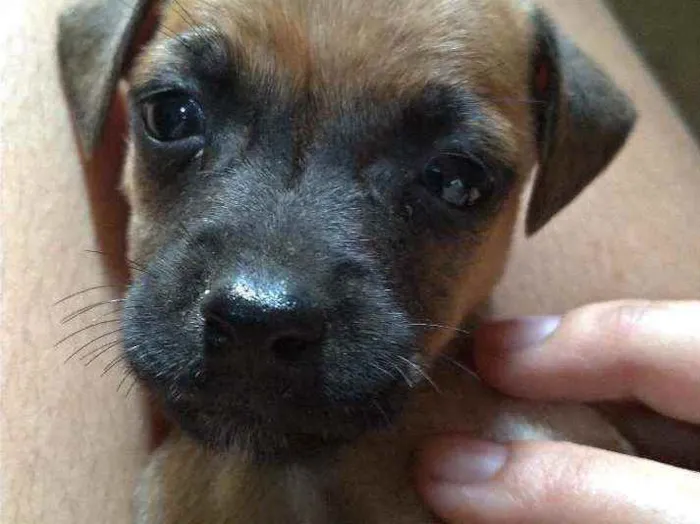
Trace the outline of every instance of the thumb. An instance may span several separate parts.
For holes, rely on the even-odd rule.
[[[471,440],[462,436],[446,436],[433,439],[419,456],[417,479],[419,492],[436,514],[450,524],[588,524],[592,522],[616,524],[697,524],[700,514],[697,503],[700,496],[700,476],[690,472],[638,458],[626,456],[567,443],[549,442],[516,442],[504,445]]]

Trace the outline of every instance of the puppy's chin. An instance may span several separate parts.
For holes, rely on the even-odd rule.
[[[372,396],[350,404],[305,406],[280,399],[272,399],[266,409],[246,403],[228,402],[216,402],[206,396],[191,396],[188,400],[166,401],[166,405],[170,413],[182,430],[209,448],[224,451],[233,449],[242,452],[256,462],[292,462],[308,460],[332,452],[342,446],[350,443],[368,431],[381,429],[391,424],[402,406],[408,390],[405,384],[394,383]]]
[[[187,433],[206,446],[218,450],[237,449],[259,461],[296,461],[327,453],[356,439],[366,432],[389,426],[400,411],[409,391],[419,383],[421,376],[417,353],[399,361],[392,370],[384,370],[368,356],[354,358],[344,362],[340,357],[317,365],[272,362],[249,355],[228,356],[225,363],[217,361],[212,364],[206,357],[196,356],[186,360],[168,362],[169,354],[163,350],[166,341],[150,336],[146,343],[126,345],[126,357],[132,369],[150,392],[159,399],[172,420]],[[181,343],[188,333],[173,329],[173,335],[180,340],[179,349],[192,344]],[[127,344],[133,338],[128,320],[125,329]],[[397,350],[396,346],[382,349],[387,353]],[[344,346],[348,353],[359,348]],[[411,355],[412,351],[408,346],[404,354]]]

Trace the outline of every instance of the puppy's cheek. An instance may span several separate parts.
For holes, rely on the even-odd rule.
[[[159,248],[162,243],[163,234],[160,229],[152,211],[155,206],[155,194],[146,182],[148,178],[140,164],[137,153],[132,140],[130,140],[125,163],[125,167],[121,185],[122,191],[130,207],[127,244],[127,256],[134,261],[144,262],[150,258]]]
[[[130,217],[128,233],[128,247],[127,251],[129,259],[140,264],[146,264],[160,248],[163,242],[163,235],[151,219],[140,214],[136,213],[132,213]]]
[[[432,277],[430,282],[422,291],[426,307],[425,312],[429,323],[441,326],[447,326],[448,330],[437,328],[426,331],[423,342],[424,350],[428,356],[437,354],[460,333],[449,328],[459,327],[485,303],[504,271],[518,212],[518,198],[513,197],[508,200],[491,227],[476,240],[467,236],[461,244],[453,243],[449,249],[442,248],[441,256],[431,259],[427,273]]]

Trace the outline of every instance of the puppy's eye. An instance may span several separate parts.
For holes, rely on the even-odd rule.
[[[429,160],[423,170],[421,181],[427,189],[450,205],[461,208],[476,208],[482,206],[491,201],[496,192],[497,184],[496,176],[479,163],[468,156],[455,153],[443,153]]]
[[[187,94],[175,92],[168,92],[155,95],[144,102],[142,106],[142,115],[146,131],[153,138],[162,142],[168,142],[180,140],[193,136],[202,135],[204,131],[204,116],[200,104]]]

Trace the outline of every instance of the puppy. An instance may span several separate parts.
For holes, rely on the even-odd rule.
[[[528,233],[539,230],[607,166],[627,137],[636,116],[627,97],[531,3],[511,0],[172,0],[153,5],[143,0],[84,0],[61,17],[59,51],[66,90],[84,151],[89,156],[98,142],[108,106],[120,78],[127,79],[130,121],[129,152],[122,185],[131,205],[130,256],[146,268],[131,283],[124,312],[124,352],[133,372],[163,406],[179,428],[155,455],[136,492],[136,522],[152,524],[189,523],[378,523],[424,524],[434,521],[410,488],[408,459],[422,437],[437,432],[462,431],[493,439],[563,439],[631,453],[633,448],[591,408],[576,405],[534,404],[507,399],[486,388],[448,355],[463,342],[459,335],[502,274],[523,190],[533,167],[537,167],[527,214]],[[156,8],[156,31],[142,49],[130,49],[130,42]]]

